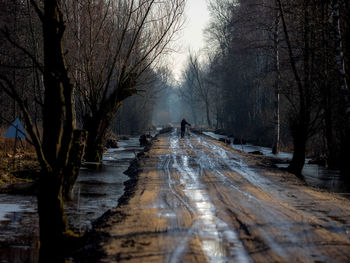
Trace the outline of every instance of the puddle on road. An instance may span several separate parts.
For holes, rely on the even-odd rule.
[[[132,138],[127,141],[120,142],[121,148],[115,149],[110,149],[104,156],[104,168],[100,171],[91,171],[86,169],[82,169],[74,187],[74,197],[72,201],[65,204],[66,213],[71,226],[76,232],[82,232],[91,227],[91,221],[99,217],[110,208],[117,206],[118,199],[124,192],[124,182],[129,178],[122,173],[127,169],[131,160],[135,158],[135,154],[144,148],[139,148],[139,143],[138,138]],[[35,196],[27,196],[0,194],[0,263],[34,263],[38,262],[39,243],[38,244],[39,236],[37,207],[37,201]]]

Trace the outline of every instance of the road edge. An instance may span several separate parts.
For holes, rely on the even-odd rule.
[[[100,230],[105,227],[109,219],[113,217],[115,223],[124,220],[127,215],[119,211],[119,208],[128,204],[129,200],[133,197],[137,188],[140,173],[142,172],[141,165],[140,166],[142,160],[148,157],[147,153],[152,147],[154,139],[155,141],[159,134],[156,134],[145,146],[143,151],[137,154],[136,158],[131,161],[127,170],[123,172],[125,174],[130,178],[122,184],[125,186],[123,195],[119,197],[117,206],[108,210],[103,214],[92,222],[92,228],[83,234],[76,247],[71,254],[70,262],[78,263],[83,262],[90,263],[100,262],[99,260],[105,255],[101,248],[101,245],[110,235]]]

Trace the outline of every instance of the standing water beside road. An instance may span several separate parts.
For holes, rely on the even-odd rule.
[[[99,217],[109,209],[118,205],[118,199],[124,192],[124,182],[129,179],[123,172],[128,168],[130,161],[135,158],[135,153],[142,151],[143,148],[139,147],[139,143],[138,138],[131,138],[128,140],[119,142],[119,148],[113,149],[109,149],[104,155],[103,159],[104,167],[99,171],[94,171],[82,168],[79,176],[74,187],[74,197],[72,201],[66,203],[65,207],[68,219],[71,226],[76,232],[83,232],[91,227],[91,222]],[[20,195],[0,194],[0,263],[16,263],[23,262],[34,263],[38,261],[39,241],[39,230],[38,226],[37,201],[35,196],[25,195]]]
[[[66,210],[69,221],[74,230],[78,232],[82,232],[91,228],[91,221],[92,221],[100,216],[109,209],[117,206],[119,197],[123,195],[124,191],[124,182],[130,178],[123,173],[128,168],[130,161],[135,158],[135,153],[142,151],[143,148],[139,147],[139,143],[138,138],[132,138],[126,141],[122,141],[118,142],[119,148],[113,148],[109,149],[104,153],[103,160],[104,165],[100,171],[82,169],[74,187],[74,196],[73,201],[66,204]]]
[[[335,170],[327,169],[326,167],[315,164],[309,164],[310,159],[307,158],[302,173],[305,182],[312,186],[321,188],[329,190],[329,191],[338,193],[350,199],[350,183],[345,181],[343,176],[341,176],[339,171]],[[272,149],[268,147],[258,146],[247,143],[248,144],[240,145],[231,144],[232,148],[249,153],[256,151],[261,152],[264,156],[275,157],[282,159],[284,159],[289,162],[292,158],[292,153],[279,152],[277,155],[272,154]],[[214,133],[215,132],[203,132],[203,134],[218,140],[222,138],[225,139],[231,139],[226,136]],[[277,167],[282,168],[288,167],[288,163],[277,164]]]

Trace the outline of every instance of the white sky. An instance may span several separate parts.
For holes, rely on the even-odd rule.
[[[209,21],[209,13],[207,7],[207,0],[187,0],[187,4],[185,9],[185,13],[186,19],[183,30],[179,37],[178,43],[178,52],[174,52],[171,56],[171,68],[173,71],[175,79],[179,79],[181,72],[185,66],[186,60],[189,50],[196,52],[205,47],[204,40],[203,31]]]

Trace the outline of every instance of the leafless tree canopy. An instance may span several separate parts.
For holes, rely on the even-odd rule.
[[[205,120],[205,105],[209,105],[209,118],[214,127],[225,131],[236,138],[243,138],[253,143],[273,147],[276,153],[281,146],[284,150],[294,150],[294,156],[289,170],[299,175],[305,161],[305,154],[323,159],[331,167],[341,167],[349,145],[349,90],[348,86],[349,44],[349,1],[318,1],[250,0],[246,1],[230,0],[209,1],[211,20],[206,30],[207,49],[202,54],[202,62],[198,65],[193,63],[193,53],[189,57],[189,63],[183,75],[181,95],[191,114],[192,121],[202,124],[210,124],[199,120]],[[207,102],[200,92],[194,92],[199,86],[195,76],[201,76],[202,86],[210,89]]]

